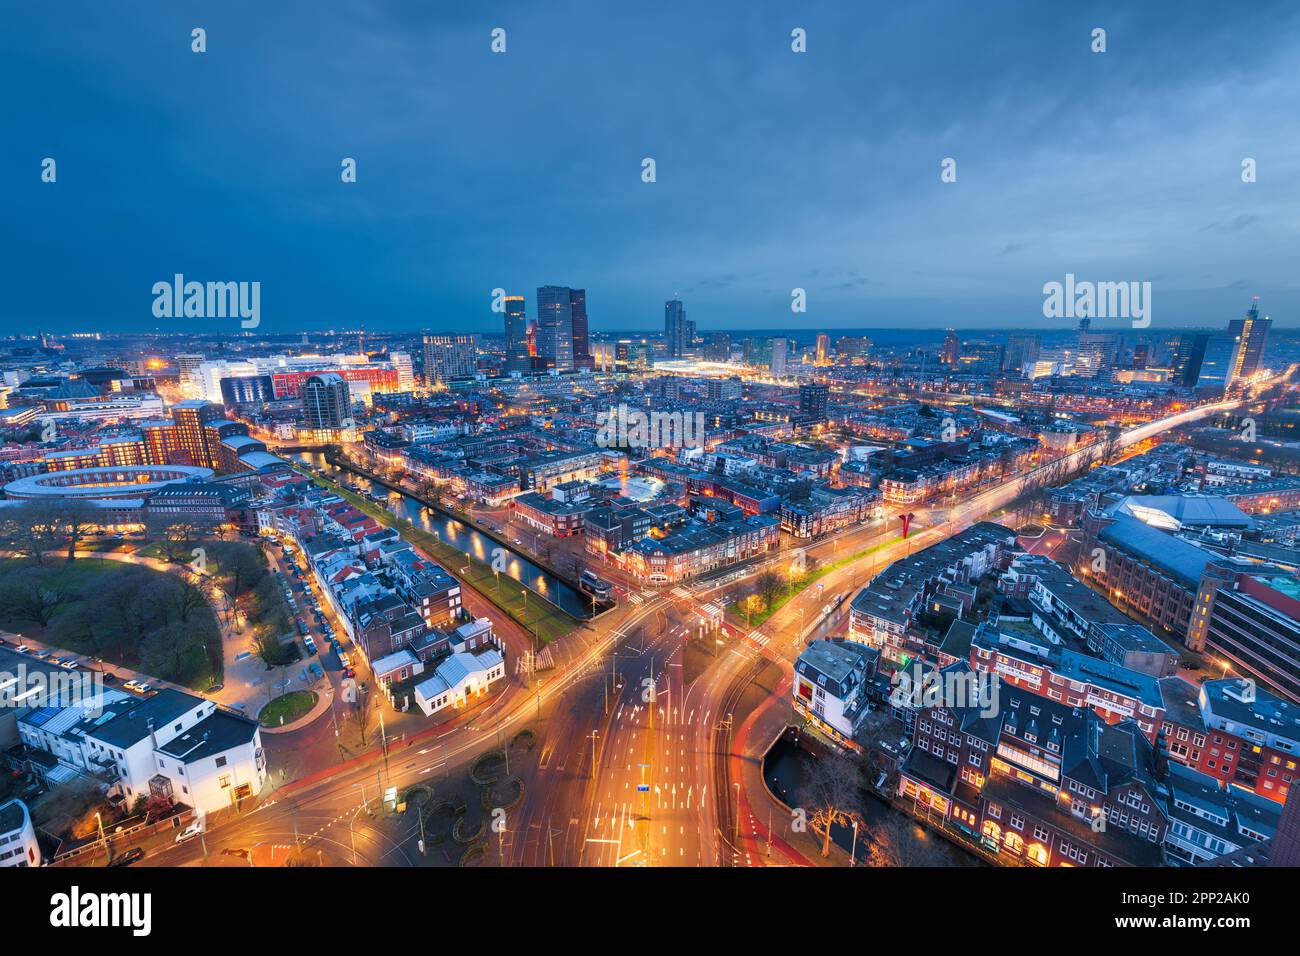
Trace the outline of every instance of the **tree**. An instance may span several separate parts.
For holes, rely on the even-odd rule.
[[[168,516],[151,520],[151,528],[159,537],[159,547],[165,559],[173,564],[191,560],[196,532],[195,526],[190,522],[174,520]]]
[[[884,819],[872,825],[870,835],[867,841],[868,865],[880,867],[920,867],[944,865],[948,862],[937,838],[927,833],[914,821],[900,812],[890,810]]]
[[[366,732],[367,722],[370,710],[370,692],[364,683],[357,682],[356,688],[354,708],[358,724],[360,743],[362,747],[366,747]]]
[[[46,554],[56,547],[55,535],[58,521],[58,509],[53,502],[33,501],[24,501],[15,507],[6,509],[0,529],[0,543],[7,549],[32,558],[37,565],[43,565]]]
[[[208,607],[208,598],[201,589],[192,582],[174,575],[171,575],[153,591],[154,599],[158,602],[160,609],[168,618],[184,624]]]
[[[769,570],[759,574],[755,580],[754,585],[756,593],[761,597],[765,609],[770,611],[774,603],[784,587],[784,582],[780,574]]]
[[[280,642],[279,633],[271,631],[266,625],[259,625],[254,628],[253,643],[255,652],[266,666],[268,670],[292,661],[292,656],[286,645]]]
[[[805,783],[798,792],[798,800],[812,810],[812,823],[824,829],[822,856],[829,857],[832,826],[836,824],[849,825],[854,818],[862,815],[861,768],[856,758],[842,754],[828,753],[817,760]]]
[[[40,568],[30,567],[8,575],[0,584],[0,615],[9,622],[18,624],[29,623],[44,628],[50,624],[59,609],[68,599],[68,595],[51,581],[49,574]]]
[[[215,629],[209,620],[205,627],[177,622],[171,622],[152,632],[141,644],[139,655],[141,668],[166,680],[180,683],[200,672],[209,664],[205,654],[205,642],[210,639],[217,640]]]
[[[79,502],[61,502],[62,507],[56,520],[59,535],[67,545],[67,560],[72,563],[76,558],[76,547],[80,542],[100,529],[101,515],[91,504]]]
[[[225,591],[237,600],[258,583],[267,572],[264,557],[260,551],[249,545],[239,542],[221,542],[209,544],[206,550],[209,569]]]

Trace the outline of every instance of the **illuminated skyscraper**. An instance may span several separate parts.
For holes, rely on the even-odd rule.
[[[423,339],[426,381],[431,384],[448,382],[457,379],[472,378],[476,370],[476,352],[473,335],[425,335]]]
[[[347,383],[337,372],[310,376],[303,385],[304,420],[308,428],[315,430],[340,429],[349,418],[349,392]]]
[[[771,341],[771,354],[770,369],[773,376],[779,378],[786,374],[787,351],[787,339],[775,336]]]
[[[821,367],[829,366],[831,364],[830,357],[830,336],[824,332],[817,335],[816,344],[816,364]]]
[[[506,355],[505,369],[507,373],[518,372],[525,373],[531,370],[532,362],[528,346],[528,324],[525,312],[525,301],[522,295],[505,296],[504,328]]]
[[[585,299],[585,289],[570,289],[570,298],[573,360],[575,369],[590,369],[594,367],[594,361],[590,351],[590,343],[588,321]]]
[[[536,339],[537,358],[542,367],[562,371],[571,371],[575,368],[573,290],[567,287],[545,286],[537,289],[537,309],[538,313]],[[584,298],[582,315],[584,344],[586,337]]]
[[[686,345],[686,322],[684,306],[680,300],[673,299],[665,302],[665,315],[664,326],[669,358],[677,358],[683,356]]]
[[[1244,318],[1231,321],[1227,330],[1234,342],[1234,348],[1228,380],[1229,386],[1238,379],[1250,379],[1263,368],[1263,360],[1271,319],[1258,317],[1258,297],[1255,297],[1249,310]]]
[[[957,333],[952,329],[948,329],[944,338],[940,356],[941,363],[950,366],[956,364],[958,358],[960,346],[960,341]]]

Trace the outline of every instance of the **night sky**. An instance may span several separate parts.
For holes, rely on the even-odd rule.
[[[1153,334],[1174,326],[1227,324],[1257,295],[1277,326],[1300,326],[1300,8],[1293,3],[980,3],[566,2],[114,3],[6,3],[0,42],[0,332],[185,328],[153,318],[151,286],[178,273],[197,280],[261,282],[262,331],[344,328],[500,331],[491,291],[523,292],[532,319],[537,285],[585,286],[593,330],[660,326],[665,298],[680,297],[699,328],[1057,327],[1042,315],[1043,284],[1073,273],[1083,280],[1152,282]],[[791,288],[807,289],[808,314],[791,316]],[[343,157],[357,160],[357,183],[340,182]],[[207,53],[191,52],[193,27],[207,29]],[[943,158],[957,160],[957,182],[939,181]],[[1242,183],[1242,158],[1256,159],[1258,182]],[[807,53],[791,52],[793,28],[807,30]],[[1091,52],[1093,27],[1106,28],[1106,53]],[[57,182],[41,182],[43,158],[57,160]],[[642,158],[655,159],[657,182],[642,182]],[[495,27],[506,30],[506,53],[490,51]]]

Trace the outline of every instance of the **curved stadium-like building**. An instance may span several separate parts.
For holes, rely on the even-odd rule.
[[[185,482],[200,482],[210,480],[215,473],[209,468],[171,465],[153,466],[128,466],[87,468],[51,472],[18,479],[4,486],[5,496],[10,499],[63,500],[95,500],[125,498],[141,498],[169,485]]]

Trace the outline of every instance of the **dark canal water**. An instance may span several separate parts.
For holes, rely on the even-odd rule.
[[[325,464],[324,453],[302,452],[285,456],[325,469],[331,478],[349,477],[366,493],[387,494],[385,507],[393,513],[480,561],[492,564],[494,549],[503,548],[496,541],[463,522],[427,508],[410,496]],[[592,616],[591,599],[564,581],[530,561],[508,546],[503,573],[576,618],[587,619]]]
[[[799,806],[798,794],[806,775],[815,761],[811,755],[783,735],[770,751],[764,763],[764,777],[771,791],[789,806]],[[970,867],[986,865],[980,860],[918,825],[911,827],[912,838],[928,843],[926,857],[929,865]],[[903,816],[900,812],[869,791],[864,791],[863,816],[866,826],[860,827],[856,849],[859,865],[867,859],[865,839],[873,827],[892,817]],[[847,853],[853,845],[852,827],[837,825],[832,828],[832,841]]]

